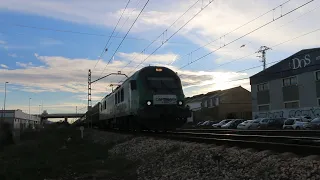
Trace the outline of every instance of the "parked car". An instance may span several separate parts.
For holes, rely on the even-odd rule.
[[[221,126],[221,128],[226,129],[236,129],[239,124],[245,121],[246,120],[240,119],[235,119],[230,121],[224,125]]]
[[[307,122],[302,122],[301,118],[289,118],[285,120],[283,127],[283,129],[293,129],[295,130],[304,129],[304,124],[307,124]]]
[[[203,126],[211,126],[214,122],[215,121],[211,121],[209,120],[204,122],[200,125]]]
[[[253,122],[255,120],[247,120],[241,123],[237,126],[237,129],[249,129],[249,128]]]
[[[309,131],[309,129],[313,130],[317,130],[320,129],[320,118],[316,118],[311,121],[311,122],[304,124],[304,129],[308,129]]]
[[[270,117],[270,119],[266,118],[266,119],[261,120],[260,124],[258,125],[258,129],[282,129],[284,122],[287,119],[283,118],[275,118],[271,119]]]
[[[232,120],[233,119],[226,119],[224,120],[223,120],[218,123],[212,124],[212,127],[215,128],[221,128],[222,125],[224,125]]]
[[[197,126],[199,126],[205,122],[203,121],[201,121],[197,123]]]
[[[261,121],[266,118],[257,118],[259,119],[254,119],[249,126],[248,129],[252,130],[257,129],[258,129],[258,125],[259,126]]]
[[[311,117],[307,116],[299,116],[301,117],[297,117],[299,118],[303,121],[301,122],[311,122],[313,119]]]

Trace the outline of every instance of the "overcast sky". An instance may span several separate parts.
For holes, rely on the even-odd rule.
[[[215,90],[241,86],[250,90],[249,79],[244,79],[262,70],[262,66],[248,70],[244,69],[262,65],[258,56],[255,52],[263,45],[273,48],[267,52],[267,63],[283,59],[302,49],[318,47],[320,43],[318,27],[320,29],[319,11],[320,1],[316,0],[294,11],[294,9],[308,2],[310,0],[282,0],[278,1],[258,0],[215,0],[211,2],[207,0],[200,0],[195,5],[196,0],[166,0],[162,1],[150,0],[143,12],[115,54],[115,51],[147,0],[131,0],[126,10],[124,9],[128,1],[124,0],[113,1],[109,0],[71,0],[67,1],[57,0],[0,0],[0,90],[2,103],[4,95],[4,82],[9,81],[7,88],[7,109],[21,109],[28,113],[28,101],[31,96],[31,113],[39,113],[39,105],[43,102],[44,107],[49,113],[60,112],[75,112],[77,107],[79,112],[84,112],[87,101],[87,79],[88,69],[92,70],[93,75],[92,79],[121,70],[128,75],[144,66],[151,65],[164,65],[178,72],[182,80],[185,95],[190,96]],[[92,94],[94,104],[111,91],[110,84],[119,82],[124,77],[114,76],[93,84],[93,90]],[[123,15],[113,36],[110,40],[107,52],[100,56],[117,22],[123,11]],[[271,23],[250,34],[246,34],[271,21]],[[160,37],[144,51],[143,51],[156,37]],[[149,56],[155,50],[162,45],[162,47]],[[184,13],[180,20],[175,21]],[[201,12],[193,18],[202,8]],[[173,34],[172,38],[166,41]]]

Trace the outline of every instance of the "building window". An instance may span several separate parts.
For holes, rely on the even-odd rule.
[[[318,106],[320,106],[320,98],[316,100],[318,100]]]
[[[104,102],[104,109],[106,109],[106,99]]]
[[[320,80],[320,71],[318,71],[316,72],[315,73],[316,78],[315,76],[317,82],[318,81]]]
[[[258,107],[258,111],[269,111],[270,107],[269,109],[269,105],[259,105]]]
[[[268,83],[265,83],[257,85],[257,90],[260,91],[264,91],[269,90],[269,88]]]
[[[284,104],[285,108],[289,109],[292,108],[299,108],[299,101],[296,101],[292,102],[285,102]]]
[[[295,77],[291,77],[283,79],[283,85],[284,87],[287,86],[297,85],[297,76],[293,76]]]

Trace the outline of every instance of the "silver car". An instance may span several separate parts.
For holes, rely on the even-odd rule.
[[[245,121],[241,123],[237,126],[237,129],[249,129],[249,128],[253,122],[255,120],[248,120],[246,121]]]
[[[259,119],[255,119],[251,122],[253,123],[249,123],[251,124],[248,126],[248,129],[258,129],[259,126],[261,121],[265,119],[266,118],[257,118]]]

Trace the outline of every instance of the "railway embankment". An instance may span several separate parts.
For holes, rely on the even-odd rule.
[[[36,132],[21,140],[19,144],[8,146],[0,152],[0,179],[16,179],[20,176],[20,179],[103,179],[183,179],[262,179],[300,179],[320,179],[320,161],[318,156],[307,156],[303,157],[295,155],[291,153],[277,153],[272,151],[266,150],[259,151],[254,149],[233,147],[222,145],[218,146],[211,144],[204,144],[171,140],[149,137],[85,129],[83,140],[78,129],[62,128]]]

